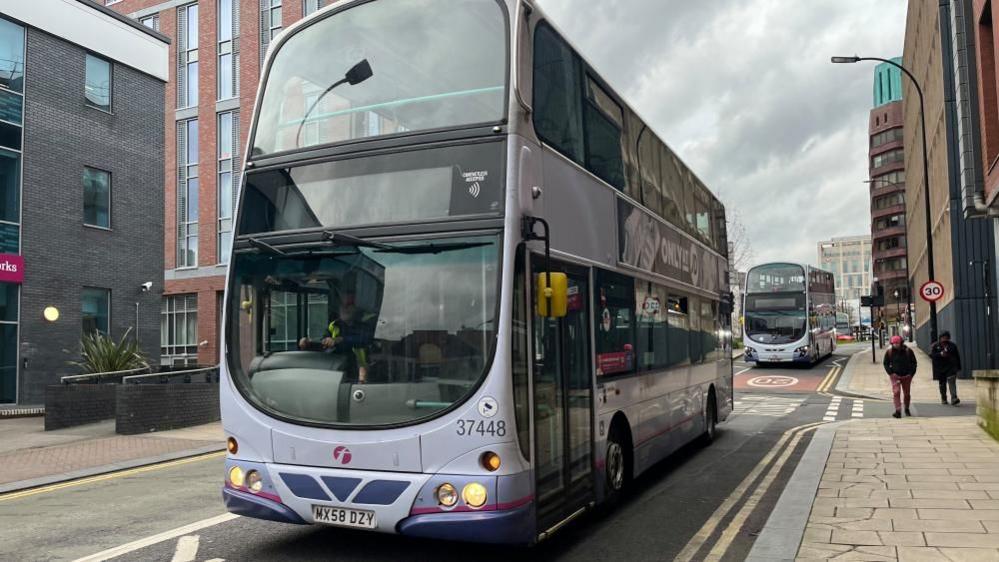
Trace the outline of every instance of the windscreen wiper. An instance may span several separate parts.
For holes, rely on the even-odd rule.
[[[340,246],[363,247],[374,248],[382,250],[391,250],[395,248],[387,244],[366,240],[347,234],[335,232],[324,231],[323,236],[325,240],[336,246]]]
[[[285,252],[265,242],[253,237],[246,237],[245,239],[250,246],[274,255],[284,256],[288,254]]]
[[[460,242],[448,243],[430,243],[402,246],[393,246],[376,250],[378,252],[408,254],[437,254],[445,252],[473,248],[491,245],[494,242]]]

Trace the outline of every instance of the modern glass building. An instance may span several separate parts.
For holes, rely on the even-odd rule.
[[[61,376],[79,372],[68,362],[78,358],[80,336],[96,331],[118,338],[128,331],[138,337],[147,356],[158,359],[159,299],[143,284],[161,280],[162,247],[163,93],[167,72],[168,39],[88,0],[33,0],[29,2],[5,2],[0,17],[0,404],[42,404],[46,385],[57,383]]]

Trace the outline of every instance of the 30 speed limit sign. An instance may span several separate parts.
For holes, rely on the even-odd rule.
[[[928,281],[920,287],[919,293],[924,300],[930,302],[934,302],[942,298],[944,294],[944,288],[941,283],[934,281]]]

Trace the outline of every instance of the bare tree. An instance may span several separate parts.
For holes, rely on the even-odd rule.
[[[732,206],[726,204],[726,215],[729,256],[730,267],[735,271],[746,271],[751,264],[754,257],[754,252],[745,227],[741,220],[739,211]]]

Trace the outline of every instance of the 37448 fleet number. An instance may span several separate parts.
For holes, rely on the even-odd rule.
[[[464,420],[457,420],[457,428],[456,433],[460,436],[471,436],[475,435],[484,436],[504,437],[506,434],[506,422],[502,420],[495,421],[476,420],[472,419]]]

